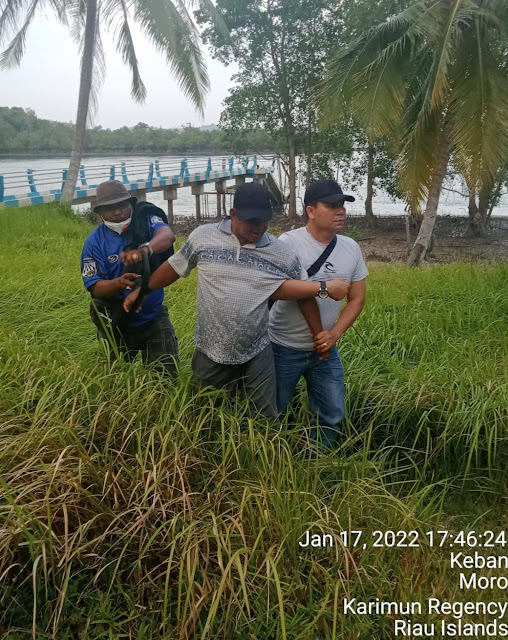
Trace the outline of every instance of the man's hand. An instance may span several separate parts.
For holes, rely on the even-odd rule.
[[[115,280],[120,290],[128,290],[132,289],[133,285],[135,284],[136,280],[140,278],[139,274],[128,273],[124,273],[124,274]]]
[[[328,359],[329,353],[331,348],[336,345],[336,341],[334,335],[329,331],[322,331],[313,337],[315,348],[321,359]],[[322,356],[327,356],[325,357],[320,357]]]
[[[120,257],[123,264],[129,266],[127,265],[138,263],[143,260],[142,251],[145,251],[144,247],[143,249],[137,249],[126,251],[121,252]]]
[[[132,310],[139,296],[140,292],[140,288],[137,288],[130,294],[125,298],[123,305],[124,310],[128,313]],[[136,312],[141,311],[142,303],[137,307]]]
[[[329,297],[337,301],[339,301],[346,297],[349,291],[350,287],[349,283],[344,280],[338,279],[334,279],[326,282],[326,286],[328,293]]]

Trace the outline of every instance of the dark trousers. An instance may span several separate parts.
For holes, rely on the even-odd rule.
[[[162,306],[158,315],[155,319],[140,327],[135,327],[124,329],[121,334],[115,334],[117,348],[125,355],[126,359],[132,360],[140,351],[144,362],[149,363],[157,361],[157,366],[162,373],[170,377],[174,376],[176,372],[175,363],[178,359],[178,341],[166,307]],[[107,339],[106,335],[102,330],[98,330],[97,337]]]
[[[192,362],[192,366],[195,378],[202,385],[208,385],[218,388],[225,387],[234,391],[240,390],[241,394],[250,399],[255,408],[265,416],[272,419],[277,417],[275,370],[272,350],[270,345],[252,359],[244,363],[236,365],[220,364],[212,360],[202,352],[195,350]]]

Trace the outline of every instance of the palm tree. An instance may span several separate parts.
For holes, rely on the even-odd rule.
[[[491,188],[508,152],[508,5],[505,0],[418,0],[415,4],[367,32],[349,45],[335,50],[330,57],[319,100],[325,124],[352,115],[360,123],[370,141],[389,136],[396,150],[398,177],[410,209],[418,212],[423,201],[427,200],[419,233],[408,259],[410,265],[418,264],[425,258],[431,239],[444,178],[451,154],[473,193]]]
[[[103,27],[111,33],[115,40],[117,49],[132,72],[131,97],[139,103],[146,99],[146,90],[140,75],[131,29],[132,21],[139,25],[148,39],[164,57],[184,94],[203,113],[204,97],[210,85],[203,54],[199,44],[199,35],[183,0],[135,0],[129,3],[125,0],[0,0],[0,42],[12,38],[7,47],[0,55],[0,69],[9,68],[20,64],[24,51],[27,30],[37,11],[44,7],[53,10],[60,22],[70,27],[71,33],[82,49],[80,83],[78,105],[73,145],[67,176],[61,200],[72,201],[76,184],[83,150],[87,121],[91,118],[96,104],[97,90],[104,73],[104,58],[100,32]]]

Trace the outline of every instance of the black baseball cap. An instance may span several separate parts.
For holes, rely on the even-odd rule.
[[[273,213],[268,190],[265,186],[258,182],[250,182],[240,185],[235,191],[233,203],[233,207],[236,211],[237,217],[241,220],[250,220],[255,219],[267,221],[272,219]]]
[[[340,201],[354,202],[355,198],[351,195],[344,194],[340,186],[336,181],[329,179],[320,179],[311,183],[306,189],[304,197],[304,202],[305,206],[315,202],[319,202],[330,203]]]

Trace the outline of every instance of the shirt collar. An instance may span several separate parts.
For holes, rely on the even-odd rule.
[[[232,235],[231,226],[231,218],[228,216],[221,220],[221,221],[218,225],[218,229],[225,234]],[[269,234],[265,232],[261,237],[256,244],[256,248],[262,248],[267,246],[271,244],[270,241]]]

